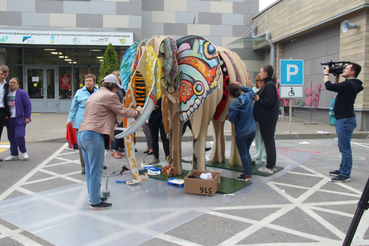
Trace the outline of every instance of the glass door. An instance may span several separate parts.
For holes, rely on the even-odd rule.
[[[59,104],[58,95],[58,90],[56,90],[58,82],[55,80],[56,76],[56,68],[26,68],[26,82],[27,86],[26,90],[30,97],[32,105],[32,112],[58,112],[58,102]]]

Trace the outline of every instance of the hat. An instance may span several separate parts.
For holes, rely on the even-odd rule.
[[[122,89],[124,88],[120,85],[118,80],[116,76],[112,74],[110,74],[104,77],[104,83],[111,83],[115,84],[121,89]]]

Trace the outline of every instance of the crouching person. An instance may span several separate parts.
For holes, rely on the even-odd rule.
[[[230,96],[234,98],[229,107],[229,119],[235,126],[236,142],[239,153],[241,158],[243,169],[243,174],[236,179],[244,181],[248,181],[252,180],[251,170],[252,166],[252,160],[249,151],[256,134],[256,126],[253,115],[253,106],[252,102],[255,94],[253,90],[249,88],[238,83],[232,83],[228,88]],[[242,91],[245,94],[241,94]]]

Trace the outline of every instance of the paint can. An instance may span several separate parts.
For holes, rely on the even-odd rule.
[[[110,187],[102,187],[101,190],[101,197],[106,198],[110,197]]]

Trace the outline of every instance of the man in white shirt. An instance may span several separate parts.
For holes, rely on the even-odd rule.
[[[1,139],[2,133],[5,121],[6,118],[10,116],[9,108],[7,102],[7,95],[9,90],[9,86],[5,79],[8,76],[9,72],[9,68],[5,65],[1,65],[0,68],[0,141]],[[1,158],[0,161],[4,161]]]

